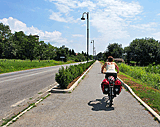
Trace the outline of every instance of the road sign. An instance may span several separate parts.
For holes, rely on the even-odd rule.
[[[62,57],[62,59],[66,57],[62,56],[60,56],[61,59]]]

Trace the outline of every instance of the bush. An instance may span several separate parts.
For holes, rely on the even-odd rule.
[[[82,74],[86,69],[94,63],[94,61],[90,62],[82,64],[76,65],[72,65],[68,67],[67,66],[65,70],[63,66],[60,68],[58,73],[56,73],[56,77],[55,78],[56,82],[60,85],[60,88],[66,89],[69,84],[70,83],[76,78]]]

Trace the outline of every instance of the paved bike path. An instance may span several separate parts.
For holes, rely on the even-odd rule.
[[[106,102],[109,98],[107,96],[103,95],[100,87],[100,84],[104,78],[104,75],[100,73],[100,68],[101,66],[99,62],[96,62],[89,72],[72,93],[69,94],[65,93],[54,93],[52,94],[40,103],[34,108],[29,111],[22,116],[14,123],[9,126],[14,127],[63,127],[119,127],[159,127],[160,125],[158,122],[154,121],[154,119],[131,95],[123,89],[119,96],[114,99],[113,103],[114,105],[110,108],[106,106]]]

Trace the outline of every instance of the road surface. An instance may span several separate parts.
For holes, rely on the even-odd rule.
[[[0,74],[0,124],[2,121],[2,119],[7,117],[8,116],[13,115],[14,111],[21,106],[27,104],[28,101],[31,100],[36,99],[36,97],[41,95],[44,92],[51,87],[53,87],[55,82],[55,75],[58,71],[61,66],[65,66],[64,67],[75,64],[80,64],[78,63],[74,63],[70,64],[56,66],[48,67],[43,68],[33,69],[22,71],[13,72],[9,73]]]

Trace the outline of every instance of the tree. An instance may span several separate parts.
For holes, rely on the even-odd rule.
[[[131,60],[130,58],[132,57],[130,56],[132,51],[131,50],[129,46],[128,46],[124,48],[124,52],[127,54],[124,59],[125,59],[125,60],[129,65]]]
[[[63,58],[63,60],[65,63],[68,59],[68,55],[69,53],[68,48],[64,48],[66,47],[64,46],[61,47],[56,50],[56,55],[55,60],[59,60],[58,61],[62,60],[61,56],[62,57],[64,57],[66,58]]]
[[[7,55],[8,58],[10,55],[10,50],[12,49],[11,46],[13,46],[12,42],[10,41],[9,40],[10,37],[12,36],[11,31],[8,25],[4,25],[3,23],[0,23],[0,58],[7,58],[5,56]]]
[[[31,61],[36,58],[36,57],[38,53],[38,47],[39,43],[36,37],[31,35],[28,36],[28,41],[26,45],[28,47],[26,49],[28,53],[28,57]]]
[[[38,47],[39,43],[36,37],[31,35],[27,36],[28,35],[25,35],[23,31],[18,31],[20,32],[15,32],[14,36],[13,37],[13,41],[16,46],[16,54],[17,58],[22,59],[30,59],[31,61],[36,58],[36,57],[38,53]]]
[[[108,57],[109,56],[113,56],[115,58],[122,58],[122,54],[124,51],[121,44],[120,45],[117,43],[112,43],[114,44],[109,44],[106,51],[104,53],[103,59],[106,61]]]
[[[56,52],[56,48],[49,43],[48,44],[48,50],[47,55],[48,53],[48,58],[53,59],[54,59],[56,55],[55,50]]]
[[[76,54],[74,50],[72,48],[71,54],[75,56]]]
[[[138,65],[139,61],[140,63],[140,65],[149,65],[147,64],[152,63],[154,62],[159,63],[159,58],[158,60],[160,52],[159,51],[159,47],[160,43],[154,39],[152,38],[143,38],[141,39],[136,39],[131,42],[129,46],[125,48],[125,52],[127,53],[127,56],[126,56],[128,60],[128,62],[131,60],[136,61]]]
[[[17,50],[16,56],[17,58],[22,59],[27,59],[28,51],[27,52],[28,45],[27,47],[28,40],[26,36],[23,31],[18,31],[20,32],[15,32],[13,35],[13,42],[16,46],[16,52]]]
[[[5,39],[3,38],[8,38],[11,33],[11,31],[8,25],[4,25],[3,23],[0,23],[0,36],[4,37],[2,38]]]
[[[101,52],[97,54],[97,59],[100,60],[104,60],[103,53]]]

